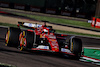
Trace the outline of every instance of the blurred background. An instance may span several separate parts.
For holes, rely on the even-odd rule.
[[[0,0],[0,7],[10,8],[12,9],[16,9],[30,11],[37,12],[46,13],[58,15],[68,16],[75,17],[90,19],[91,19],[91,17],[95,16],[96,14],[96,16],[100,15],[98,13],[99,9],[100,9],[98,5],[99,5],[100,0]]]

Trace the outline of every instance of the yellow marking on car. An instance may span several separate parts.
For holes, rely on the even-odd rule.
[[[42,34],[40,34],[40,38],[42,38]]]
[[[55,41],[57,40],[51,39],[51,41]]]
[[[23,36],[25,36],[25,31],[23,31]]]
[[[57,48],[54,49],[57,50]]]
[[[22,42],[22,47],[24,45],[24,41],[25,31],[23,31],[23,35]]]
[[[73,51],[73,43],[72,41],[71,47],[71,51]]]
[[[21,52],[23,49],[23,45],[20,49]]]

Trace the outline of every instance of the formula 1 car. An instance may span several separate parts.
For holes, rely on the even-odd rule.
[[[6,46],[17,47],[15,48],[20,48],[21,51],[26,49],[27,51],[27,49],[40,51],[46,51],[58,53],[63,53],[65,55],[69,55],[74,57],[78,59],[81,57],[82,49],[82,43],[81,39],[74,37],[76,36],[71,36],[68,41],[67,39],[66,41],[67,35],[63,34],[59,34],[55,33],[55,30],[51,27],[53,26],[47,26],[45,21],[44,25],[34,24],[23,22],[18,22],[18,28],[10,27],[9,26],[8,31],[6,35]],[[22,26],[28,28],[30,28],[26,30],[25,28],[25,30],[20,28],[20,26]]]

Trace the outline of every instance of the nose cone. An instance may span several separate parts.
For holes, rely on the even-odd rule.
[[[57,52],[59,52],[59,48],[58,47],[56,48],[52,48],[52,51]]]

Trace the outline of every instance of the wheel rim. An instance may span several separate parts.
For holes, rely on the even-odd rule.
[[[6,42],[5,46],[8,46],[9,39],[10,33],[10,32],[9,29],[6,35]]]
[[[20,48],[23,44],[23,38],[21,38],[20,43]]]
[[[21,38],[20,45],[20,49],[21,51],[25,48],[22,47],[26,47],[26,38]]]
[[[20,40],[20,49],[21,51],[25,48],[22,47],[26,47],[26,38],[24,38],[25,34],[25,31],[23,31],[23,35],[21,35]]]
[[[23,37],[21,37],[20,44],[20,51],[24,50],[23,49]]]
[[[19,40],[20,42],[22,35],[22,31],[19,36]]]

